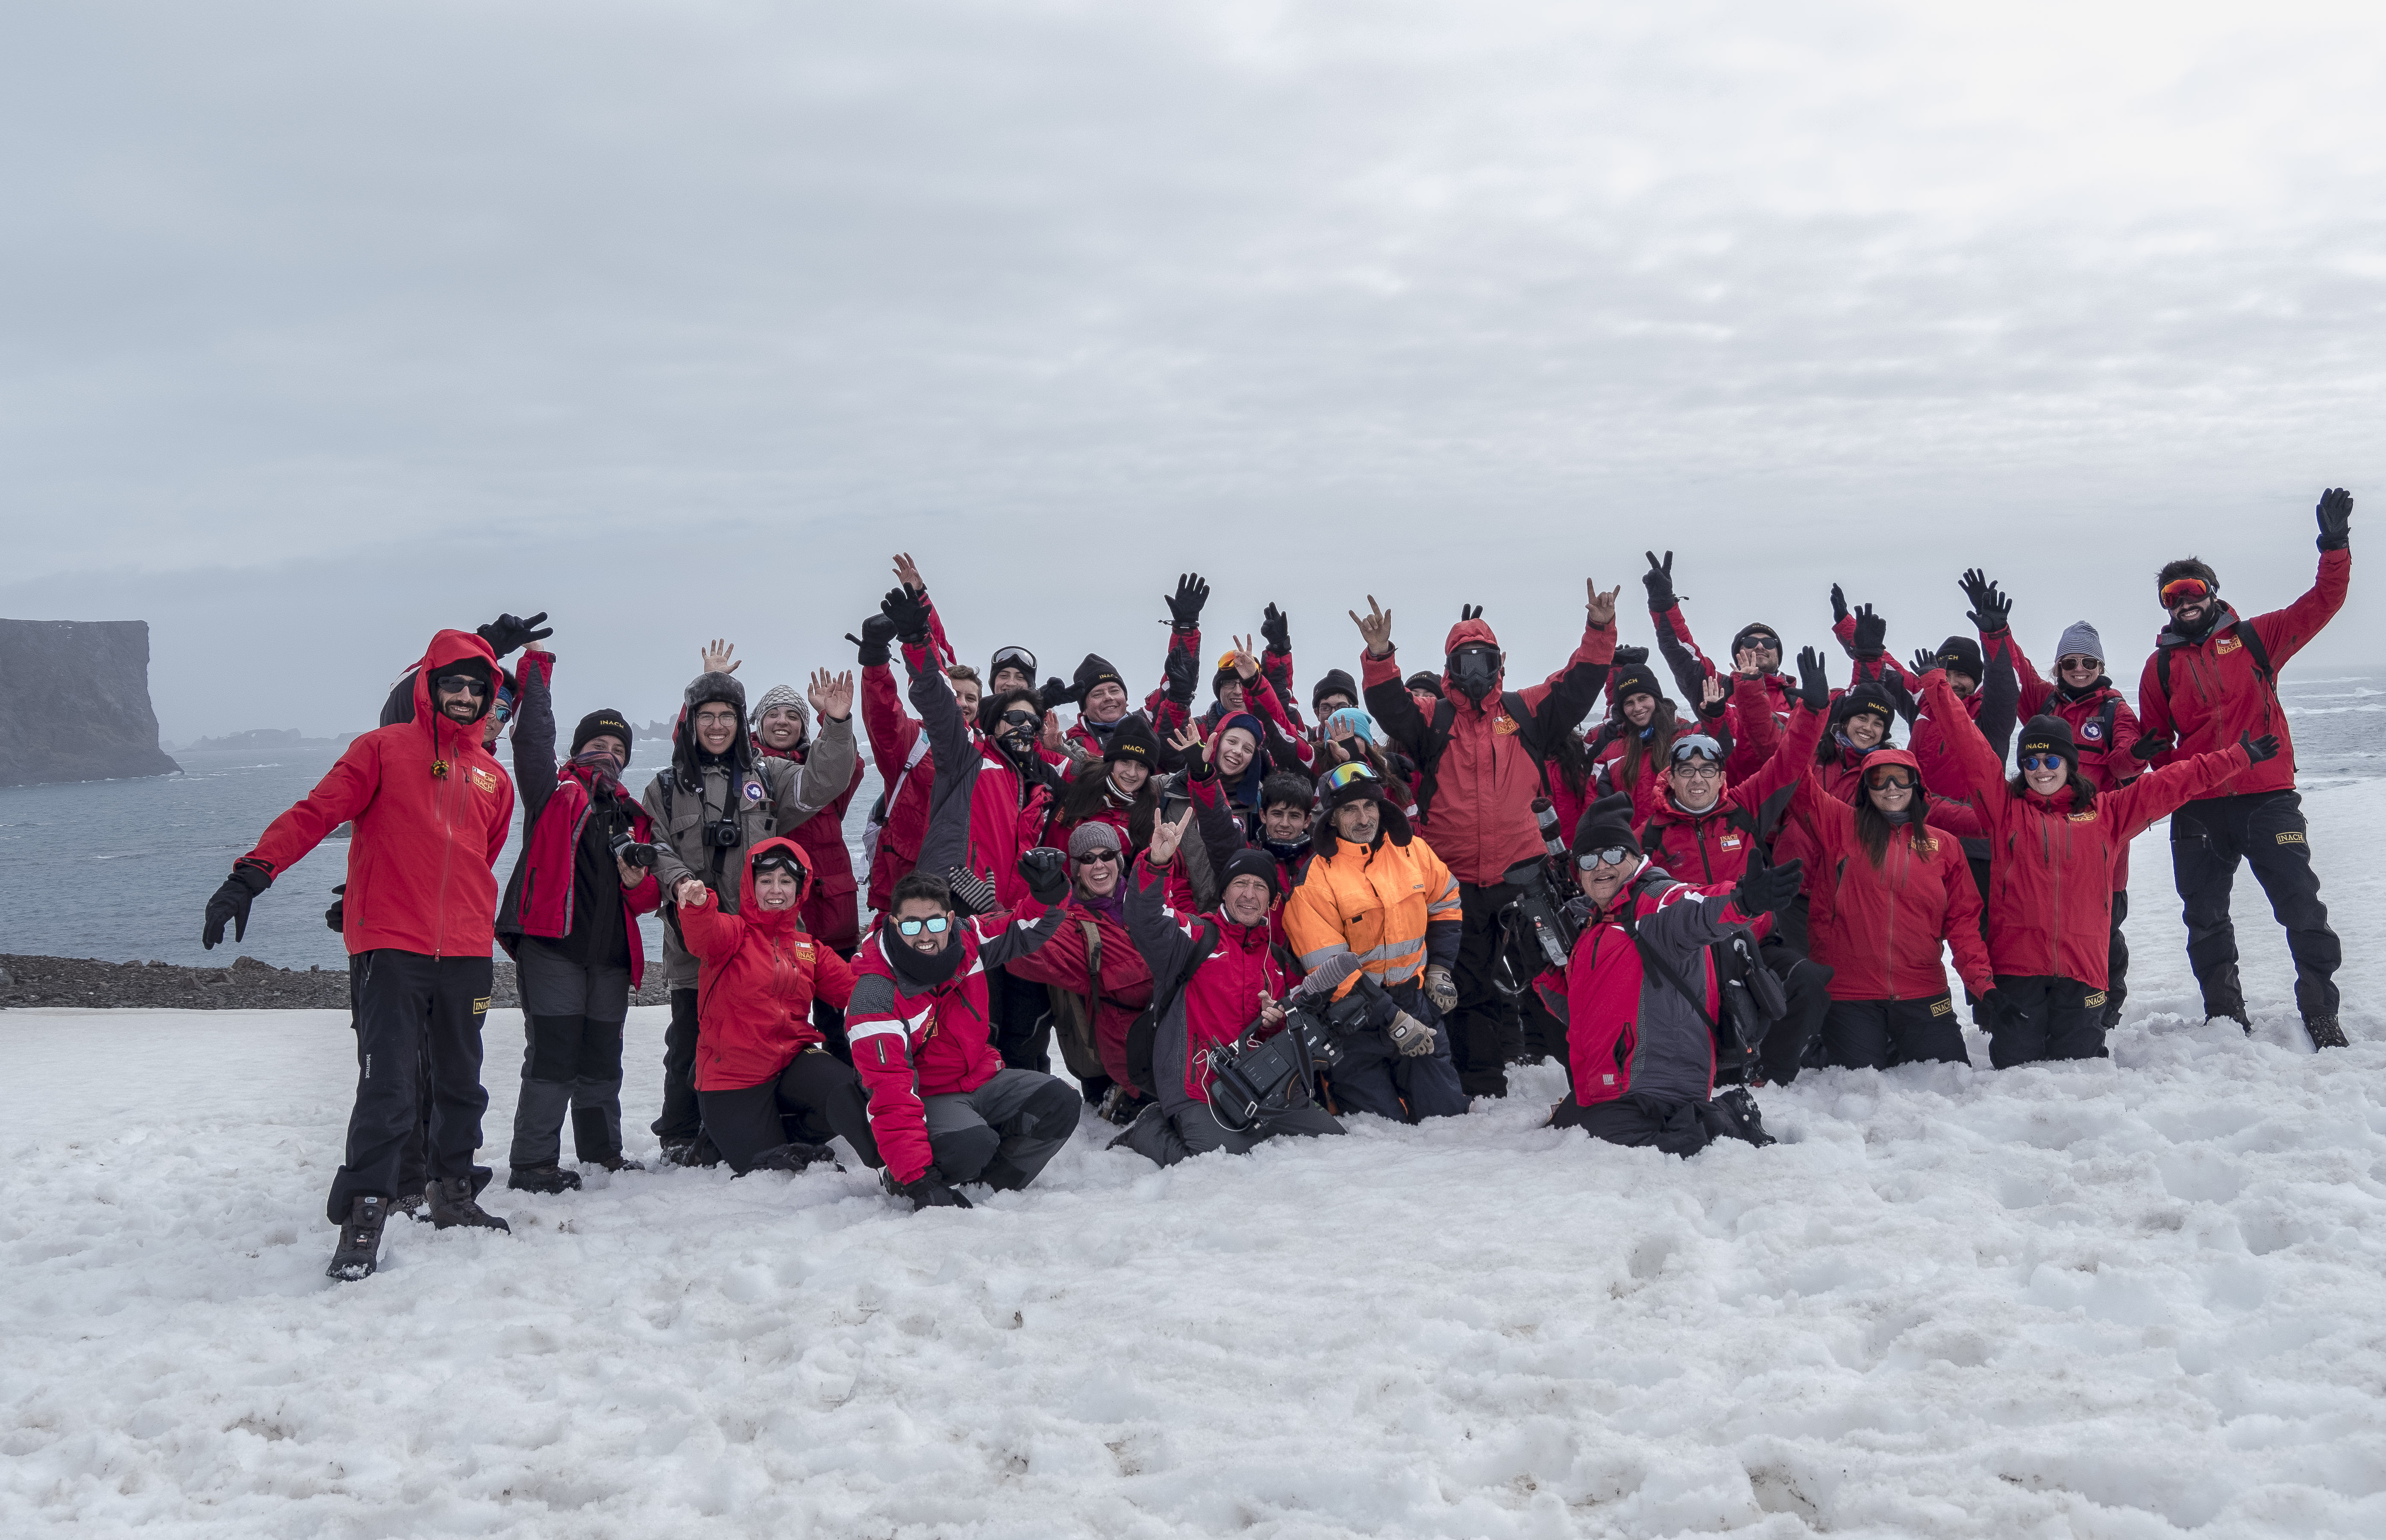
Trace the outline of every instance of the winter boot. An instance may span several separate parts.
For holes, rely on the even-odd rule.
[[[425,1191],[418,1190],[401,1194],[390,1201],[392,1217],[403,1217],[410,1221],[421,1221],[427,1218],[424,1208],[427,1201]]]
[[[350,1218],[340,1228],[337,1247],[325,1275],[343,1282],[359,1281],[372,1274],[377,1269],[378,1250],[389,1208],[389,1200],[377,1196],[360,1196],[352,1200]]]
[[[2348,1041],[2341,1030],[2338,1016],[2332,1015],[2304,1018],[2304,1027],[2316,1050],[2348,1046]]]
[[[613,1119],[603,1107],[580,1107],[573,1109],[571,1120],[576,1155],[580,1163],[599,1165],[609,1171],[644,1171],[644,1163],[623,1157]]]
[[[428,1205],[432,1221],[437,1230],[461,1226],[493,1229],[509,1233],[510,1226],[504,1219],[487,1213],[478,1205],[471,1178],[446,1178],[433,1181],[428,1189]]]
[[[513,1168],[509,1173],[508,1186],[511,1190],[553,1195],[582,1188],[582,1180],[576,1172],[563,1171],[555,1163]]]
[[[2225,1013],[2217,1012],[2207,1014],[2206,1026],[2216,1020],[2227,1020],[2236,1022],[2246,1035],[2251,1036],[2254,1031],[2249,1019],[2242,1006]]]
[[[1752,1096],[1745,1087],[1734,1087],[1714,1096],[1714,1105],[1724,1110],[1731,1124],[1732,1134],[1760,1147],[1773,1145],[1778,1142],[1764,1129],[1760,1109]]]
[[[666,1140],[662,1146],[661,1158],[664,1165],[708,1169],[720,1164],[722,1158],[717,1148],[707,1134],[700,1133],[694,1139]]]
[[[828,1146],[797,1142],[791,1142],[762,1152],[755,1158],[747,1171],[771,1171],[800,1172],[814,1164],[828,1162],[834,1165],[833,1152]]]

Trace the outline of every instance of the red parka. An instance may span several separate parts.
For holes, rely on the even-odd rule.
[[[2251,761],[2241,745],[2166,766],[2116,791],[2096,795],[2088,809],[2079,809],[2068,785],[2051,796],[2011,787],[2001,757],[1975,732],[1951,735],[1952,745],[1969,780],[1974,802],[1990,832],[1989,945],[1996,973],[2024,976],[2062,976],[2102,989],[2106,987],[2114,870],[2126,857],[2129,842],[2151,823],[2246,770]],[[1926,696],[1935,702],[1953,698],[1942,670],[1924,675]]]
[[[1806,778],[1828,714],[1799,705],[1774,753],[1752,778],[1736,782],[1726,779],[1716,802],[1702,813],[1689,813],[1667,792],[1661,806],[1644,820],[1638,836],[1650,857],[1677,879],[1701,885],[1738,883],[1758,838],[1780,825],[1798,784]]]
[[[1857,833],[1855,810],[1810,777],[1799,783],[1790,813],[1806,830],[1821,868],[1822,887],[1814,897],[1810,917],[1811,956],[1836,970],[1827,992],[1839,1000],[1925,1000],[1948,994],[1940,942],[1952,946],[1958,974],[1977,995],[1992,987],[1989,954],[1979,935],[1980,899],[1957,837],[1928,823],[1912,822],[1892,829],[1880,866],[1874,866]],[[1903,750],[1881,749],[1868,757],[1865,768],[1902,765],[1921,775],[1914,756]],[[1949,690],[1944,706],[1960,714],[1961,707]],[[1924,807],[1917,786],[1915,808]]]
[[[2279,755],[2198,796],[2235,795],[2290,789],[2295,784],[2294,754],[2287,714],[2278,699],[2274,682],[2261,679],[2240,631],[2249,626],[2261,640],[2274,673],[2310,641],[2342,605],[2349,586],[2350,550],[2342,549],[2320,554],[2315,585],[2288,607],[2243,620],[2230,608],[2200,642],[2189,643],[2165,630],[2142,673],[2138,696],[2140,721],[2147,736],[2177,738],[2176,745],[2156,763],[2227,750],[2242,736],[2276,735],[2281,744]],[[2169,689],[2162,687],[2162,659],[2170,655]]]
[[[1064,906],[1064,920],[1049,942],[1009,966],[1011,976],[1047,984],[1082,999],[1092,994],[1096,1003],[1093,1018],[1098,1048],[1106,1074],[1118,1084],[1130,1083],[1125,1051],[1129,1031],[1137,1016],[1151,1003],[1153,986],[1149,969],[1125,930],[1122,919],[1074,897]],[[1086,924],[1093,924],[1101,946],[1099,988],[1090,972]],[[1030,898],[1020,912],[1026,918],[1038,918],[1046,908]],[[1119,880],[1126,881],[1123,865]]]
[[[803,930],[800,906],[772,912],[757,902],[752,858],[777,849],[804,863],[801,847],[790,837],[772,837],[753,846],[741,877],[739,913],[724,914],[709,891],[677,910],[683,936],[699,961],[697,1044],[694,1081],[698,1091],[735,1090],[763,1083],[778,1075],[798,1052],[823,1039],[809,1020],[815,998],[843,1009],[853,990],[854,971],[835,952]]]
[[[347,858],[344,940],[350,955],[385,948],[434,957],[489,958],[499,892],[493,868],[506,843],[514,806],[512,782],[482,745],[483,724],[461,725],[433,709],[431,682],[438,671],[472,658],[486,664],[493,682],[498,672],[496,655],[484,640],[473,633],[443,629],[413,670],[414,719],[358,736],[309,795],[274,820],[245,860],[277,877],[345,822],[355,824]]]

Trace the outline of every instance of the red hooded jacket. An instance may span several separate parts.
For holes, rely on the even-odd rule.
[[[2281,744],[2279,755],[2198,795],[2202,796],[2237,795],[2292,789],[2295,783],[2294,754],[2289,722],[2272,681],[2262,680],[2240,632],[2250,626],[2263,645],[2274,673],[2297,654],[2342,607],[2349,587],[2350,550],[2321,552],[2314,587],[2286,608],[2242,620],[2230,608],[2200,642],[2189,644],[2165,630],[2142,673],[2138,696],[2140,720],[2146,736],[2176,738],[2176,745],[2156,763],[2227,750],[2243,735],[2276,735]],[[2166,652],[2171,656],[2169,691],[2163,690],[2161,664]]]
[[[2114,869],[2126,856],[2129,841],[2158,819],[2245,771],[2251,761],[2241,745],[2165,766],[2116,791],[2096,795],[2090,808],[2079,810],[2068,785],[2051,796],[2012,789],[2002,758],[1975,732],[1951,735],[1951,745],[1970,783],[1973,802],[1990,831],[1989,945],[1997,973],[2020,976],[2062,976],[2102,989],[2106,986]],[[1941,670],[1924,675],[1926,696],[1936,703],[1953,699]]]
[[[699,1092],[744,1089],[772,1080],[803,1049],[823,1039],[809,1020],[816,997],[842,1009],[854,987],[854,970],[835,952],[802,929],[799,906],[775,912],[757,902],[752,859],[771,850],[785,851],[805,868],[807,891],[811,880],[800,845],[785,836],[764,840],[752,847],[741,877],[739,913],[723,913],[708,892],[677,910],[683,935],[700,964],[695,1084]]]
[[[1774,754],[1752,778],[1724,783],[1716,802],[1702,814],[1685,811],[1667,790],[1660,808],[1647,816],[1638,833],[1645,850],[1671,875],[1698,885],[1736,884],[1746,870],[1749,855],[1760,837],[1781,824],[1798,783],[1806,780],[1828,712],[1812,710],[1800,704]]]
[[[1525,725],[1511,719],[1503,703],[1504,676],[1480,704],[1465,699],[1444,670],[1445,702],[1450,717],[1445,736],[1434,731],[1443,708],[1426,717],[1403,682],[1396,649],[1379,658],[1362,649],[1362,686],[1369,711],[1420,768],[1422,816],[1415,829],[1462,883],[1478,886],[1497,884],[1511,868],[1545,855],[1531,803],[1545,795],[1543,766],[1523,741]],[[1553,744],[1557,732],[1575,731],[1595,704],[1614,655],[1616,634],[1613,622],[1604,627],[1586,626],[1581,642],[1562,669],[1520,694],[1538,741]],[[1491,628],[1478,619],[1453,625],[1445,640],[1444,658],[1469,642],[1499,646]]]
[[[1979,935],[1980,899],[1957,837],[1930,824],[1910,823],[1892,829],[1880,866],[1875,868],[1857,833],[1855,810],[1810,776],[1801,781],[1791,804],[1791,816],[1807,829],[1823,884],[1813,899],[1810,937],[1813,958],[1836,970],[1827,990],[1838,1000],[1927,1000],[1948,995],[1940,942],[1953,947],[1958,973],[1977,995],[1992,987],[1989,954]],[[1907,751],[1883,748],[1867,757],[1865,768],[1903,765],[1920,777],[1920,766]],[[1961,707],[1949,690],[1943,707],[1960,714]]]
[[[342,824],[352,820],[343,936],[350,955],[385,948],[434,957],[489,958],[499,890],[492,869],[506,842],[514,803],[512,782],[482,745],[482,724],[460,725],[433,709],[431,681],[438,670],[472,658],[487,664],[493,682],[497,674],[496,657],[484,640],[470,632],[439,631],[414,670],[414,719],[358,736],[310,795],[275,820],[245,860],[278,877]]]

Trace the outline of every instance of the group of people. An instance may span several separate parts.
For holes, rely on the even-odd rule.
[[[559,1147],[568,1120],[578,1162],[622,1170],[622,1024],[646,966],[638,917],[660,910],[671,1008],[657,1134],[665,1163],[799,1171],[845,1144],[910,1208],[969,1207],[964,1186],[1024,1187],[1096,1108],[1123,1147],[1162,1164],[1283,1135],[1334,1135],[1352,1113],[1420,1121],[1506,1094],[1510,1067],[1555,1057],[1570,1082],[1552,1123],[1687,1156],[1720,1136],[1769,1144],[1752,1091],[1815,1068],[1967,1060],[1963,1015],[1986,1033],[1993,1066],[2102,1056],[2126,990],[2126,862],[2133,836],[2166,815],[2204,1014],[2249,1027],[2229,904],[2236,868],[2249,862],[2286,932],[2304,1028],[2316,1048],[2339,1045],[2336,942],[2313,872],[2277,673],[2341,607],[2348,588],[2350,495],[2320,499],[2317,580],[2288,607],[2242,618],[2201,559],[2171,561],[2154,578],[2165,620],[2131,704],[2110,682],[2099,632],[2083,620],[2063,631],[2044,679],[2014,638],[2004,590],[1977,569],[1961,579],[1976,632],[1893,659],[1882,614],[1831,594],[1843,683],[1811,646],[1788,669],[1778,630],[1744,624],[1719,664],[1694,641],[1665,552],[1643,576],[1655,649],[1619,645],[1616,590],[1588,583],[1581,639],[1557,671],[1518,689],[1480,607],[1465,607],[1430,669],[1404,674],[1388,610],[1368,596],[1357,662],[1297,695],[1288,617],[1276,607],[1212,660],[1201,639],[1208,584],[1179,578],[1157,683],[1138,699],[1117,666],[1090,653],[1063,680],[1017,645],[963,663],[912,560],[853,635],[858,669],[747,698],[731,643],[710,643],[675,720],[670,761],[635,795],[622,783],[635,737],[617,710],[583,716],[559,756],[544,615],[440,633],[320,786],[270,827],[208,902],[204,942],[244,933],[253,898],[336,827],[353,822],[346,887],[329,917],[349,947],[359,1073],[345,1156],[329,1196],[336,1278],[369,1276],[390,1213],[504,1230],[480,1205],[481,1036],[497,945],[511,956],[527,1025],[509,1185],[546,1193],[579,1185]],[[1336,1023],[1321,1057],[1262,1054],[1298,1010]],[[842,826],[877,769],[859,869]],[[502,893],[493,871],[520,801],[524,841]],[[1245,1095],[1261,1061],[1295,1066],[1262,1103]]]

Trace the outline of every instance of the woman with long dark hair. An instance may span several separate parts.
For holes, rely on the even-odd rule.
[[[1106,823],[1117,832],[1121,844],[1131,851],[1141,848],[1133,833],[1139,828],[1147,841],[1158,794],[1157,767],[1162,749],[1146,720],[1132,715],[1109,732],[1100,759],[1081,770],[1063,791],[1043,843],[1057,848],[1066,848],[1072,833],[1086,823]]]

